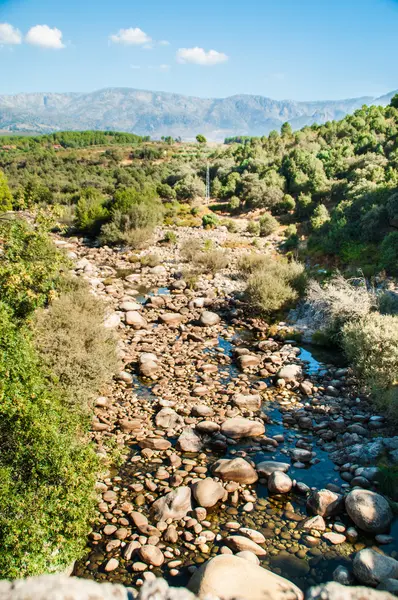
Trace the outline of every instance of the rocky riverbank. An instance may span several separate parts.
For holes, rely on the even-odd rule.
[[[182,277],[184,266],[178,248],[159,244],[143,252],[142,256],[157,252],[160,264],[147,268],[136,254],[107,248],[91,248],[76,240],[59,240],[75,261],[75,273],[89,279],[94,293],[106,298],[110,308],[106,326],[118,329],[123,370],[115,377],[114,385],[97,400],[91,434],[102,456],[118,449],[124,458],[119,469],[112,468],[98,483],[98,519],[89,538],[89,553],[75,568],[75,574],[100,581],[114,581],[138,587],[160,575],[177,585],[185,585],[200,566],[216,556],[244,558],[243,567],[269,570],[298,584],[302,589],[334,578],[342,583],[358,582],[394,588],[398,575],[397,548],[392,509],[377,489],[379,457],[392,464],[398,462],[398,437],[393,436],[382,416],[375,414],[365,398],[358,396],[355,380],[348,370],[325,364],[309,373],[296,342],[269,337],[268,325],[250,317],[238,293],[243,289],[234,265],[244,249],[230,250],[229,267],[213,278],[200,276],[193,291]],[[287,327],[282,323],[273,331],[286,333]],[[188,230],[186,237],[204,234]],[[222,243],[217,232],[214,244]]]

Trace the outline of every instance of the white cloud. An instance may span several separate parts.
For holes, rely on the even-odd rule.
[[[49,49],[61,49],[65,47],[62,41],[62,32],[55,27],[51,28],[47,25],[36,25],[29,30],[25,37],[25,41],[29,44]]]
[[[180,48],[177,52],[177,62],[182,63],[189,63],[196,64],[204,66],[211,66],[225,62],[228,60],[228,56],[226,54],[213,50],[209,50],[207,53],[203,48],[197,47],[192,48]]]
[[[170,44],[170,42],[166,40],[161,40],[157,43],[161,46],[169,46]]]
[[[109,36],[110,41],[117,44],[130,45],[141,45],[148,44],[152,41],[150,37],[143,31],[139,28],[129,28],[127,29],[121,29],[115,34]]]
[[[0,45],[14,45],[21,44],[22,40],[22,35],[19,30],[8,23],[0,23]]]

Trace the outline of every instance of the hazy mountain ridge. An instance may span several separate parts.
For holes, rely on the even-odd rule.
[[[0,129],[4,131],[31,131],[42,133],[61,130],[110,129],[157,137],[164,135],[180,136],[184,139],[193,139],[198,132],[204,133],[211,140],[223,140],[226,136],[239,135],[263,135],[274,129],[279,129],[282,122],[289,121],[294,129],[315,123],[323,123],[329,120],[340,119],[365,104],[387,105],[396,91],[377,98],[369,96],[358,98],[333,101],[320,101],[298,102],[287,100],[280,101],[257,95],[237,95],[225,98],[213,99],[201,98],[170,93],[122,88],[108,88],[89,93],[36,93],[9,95],[0,95]]]

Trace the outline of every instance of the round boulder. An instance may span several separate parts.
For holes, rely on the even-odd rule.
[[[346,511],[354,523],[362,530],[368,533],[378,534],[387,532],[390,528],[393,518],[393,514],[388,502],[383,496],[372,491],[363,489],[353,489],[347,496],[345,500]]]
[[[205,327],[213,326],[219,323],[220,321],[220,316],[217,314],[213,312],[209,311],[203,311],[200,317],[199,321],[200,325],[201,325]]]
[[[206,508],[213,507],[220,500],[224,497],[225,493],[224,487],[218,482],[209,477],[206,478],[206,479],[198,481],[193,484],[192,489],[193,495],[195,499],[199,506]]]
[[[271,494],[283,494],[288,493],[292,490],[293,483],[290,477],[286,473],[279,471],[275,471],[269,475],[267,485],[268,483],[268,489]]]

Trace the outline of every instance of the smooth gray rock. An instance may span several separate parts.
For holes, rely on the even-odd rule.
[[[191,499],[191,488],[183,486],[172,491],[155,501],[152,506],[155,520],[160,521],[167,521],[167,519],[178,520],[183,518],[192,510]]]
[[[359,528],[366,532],[375,534],[384,533],[389,531],[393,518],[393,513],[387,500],[381,495],[369,490],[359,489],[353,489],[347,496],[345,500],[346,511],[350,517]]]
[[[392,558],[379,553],[369,548],[365,548],[355,555],[353,563],[353,572],[358,581],[366,585],[375,586],[387,579],[391,578],[396,579],[398,576],[398,561]]]

